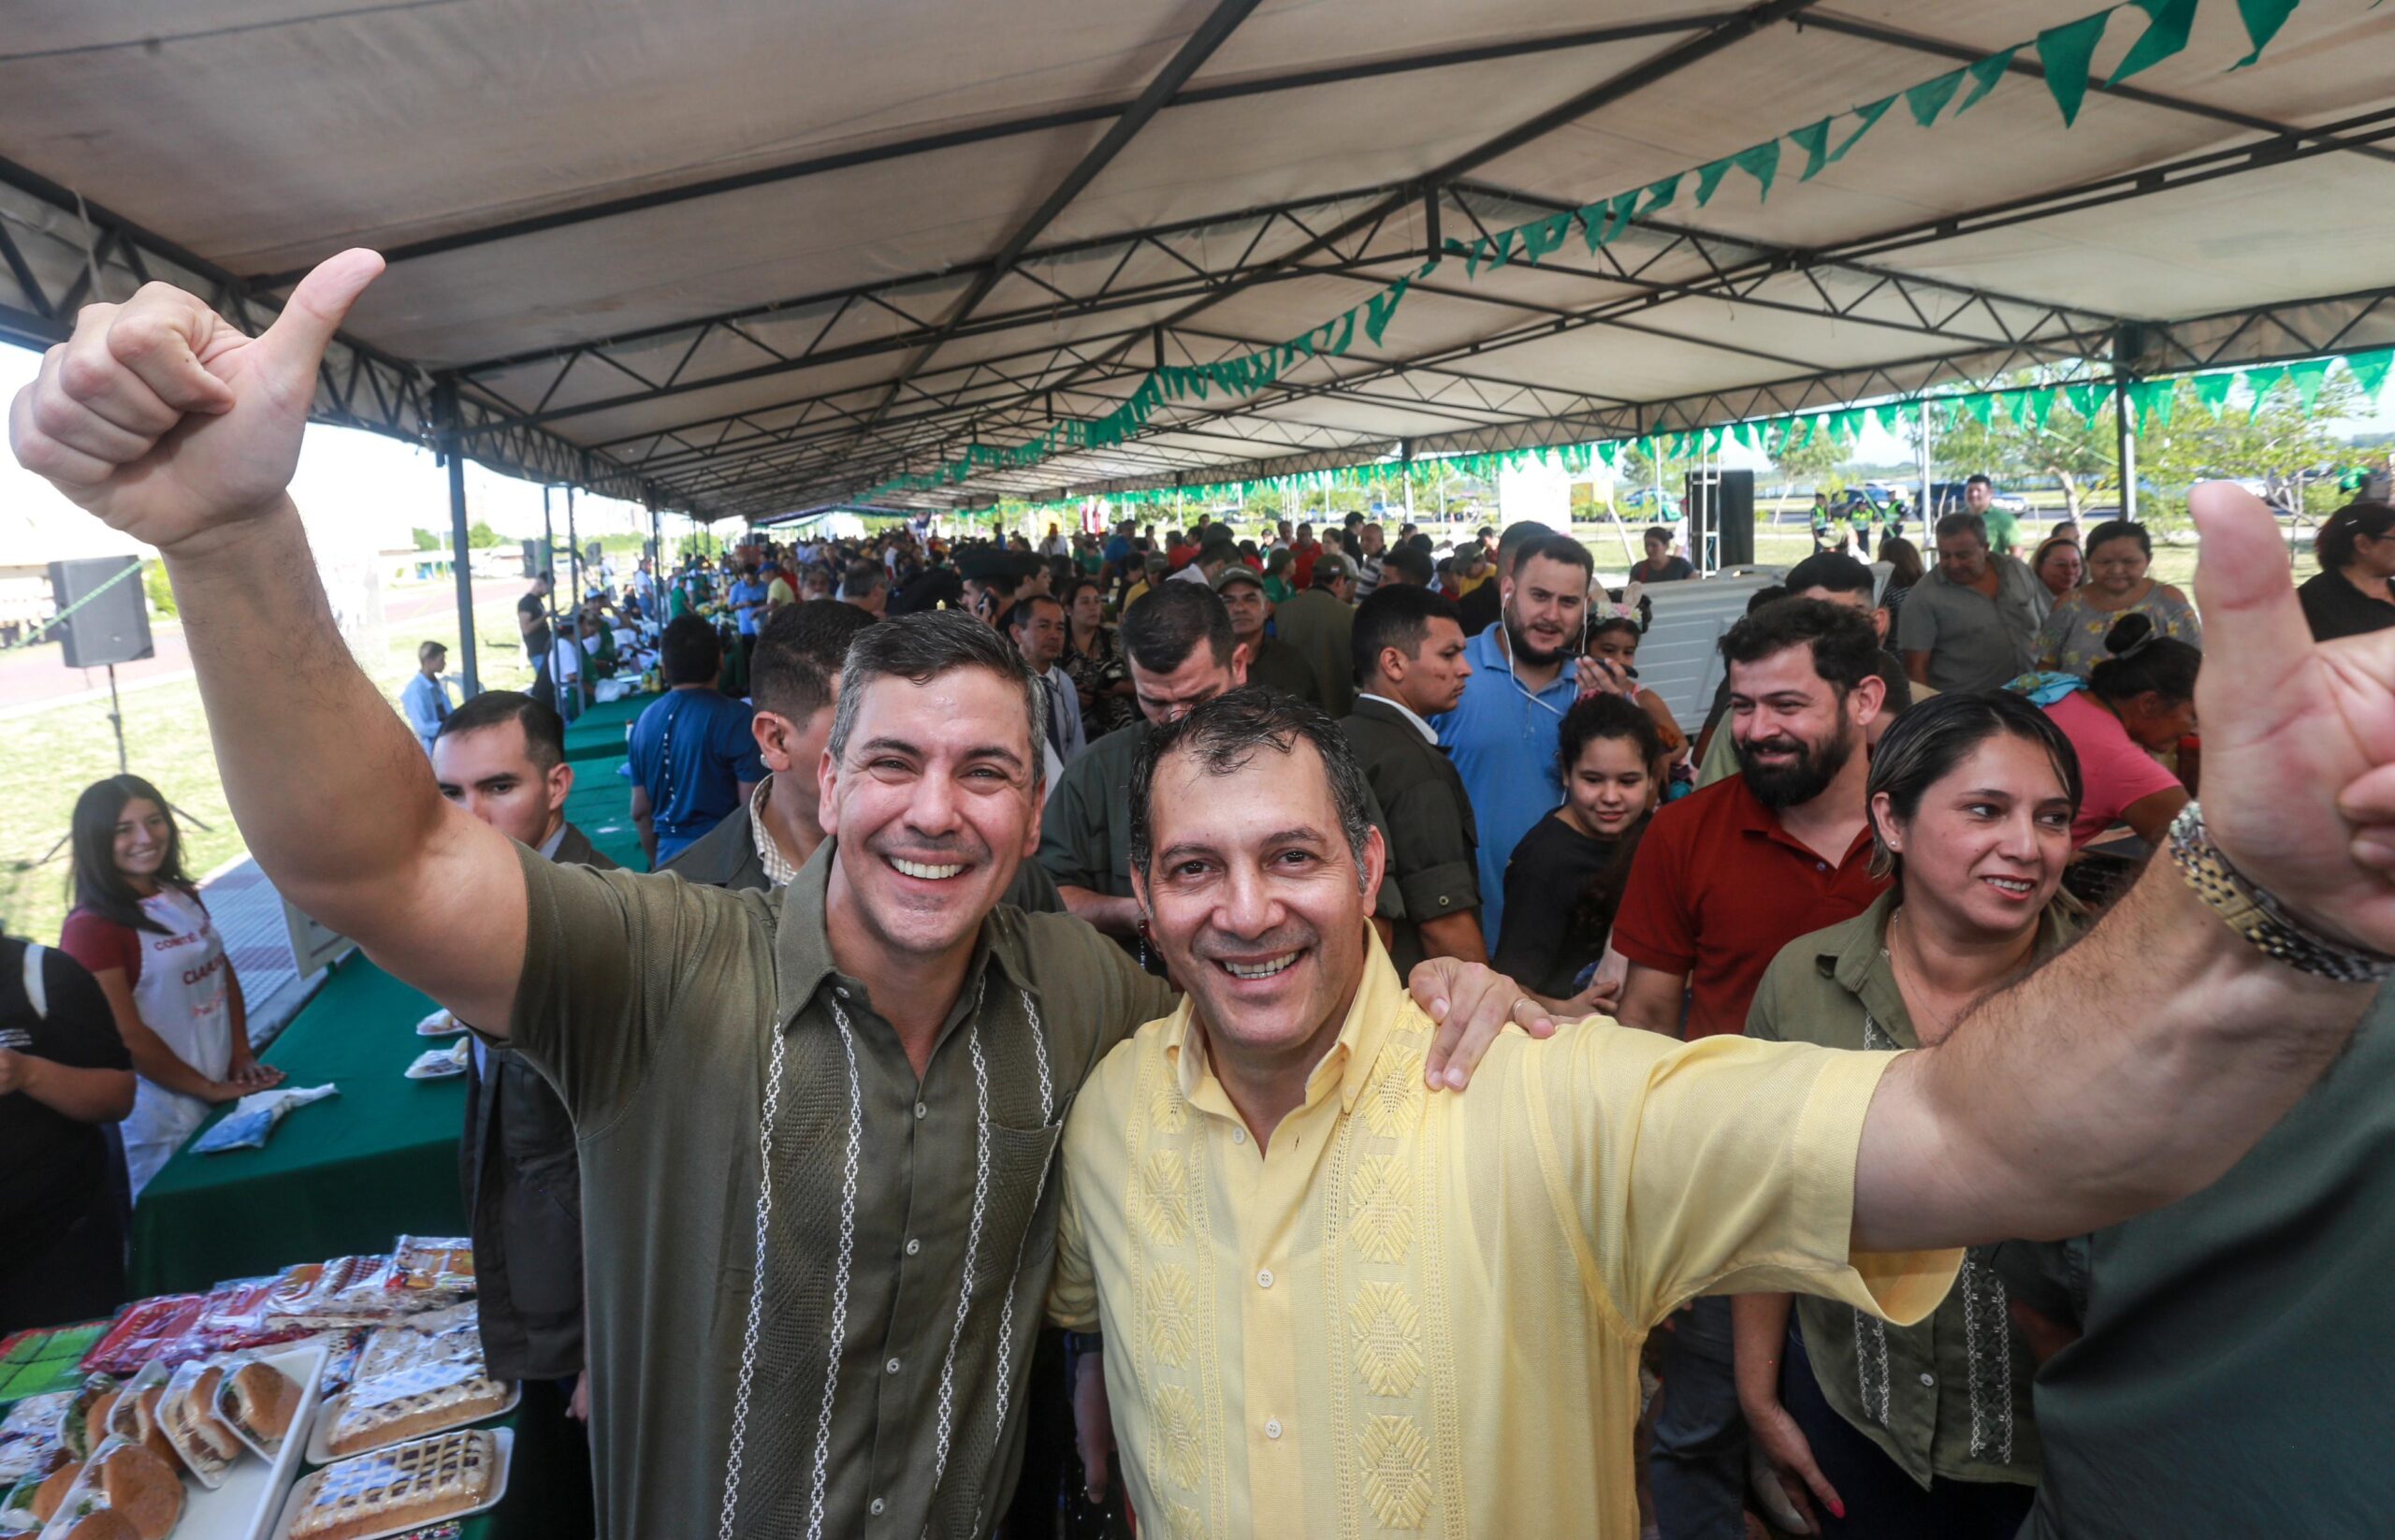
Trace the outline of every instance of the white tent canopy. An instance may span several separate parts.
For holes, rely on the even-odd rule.
[[[1772,0],[1738,10],[1631,0],[1191,0],[1119,4],[708,0],[667,6],[466,0],[325,7],[323,0],[36,0],[9,7],[0,85],[0,336],[46,346],[82,301],[159,276],[196,286],[254,326],[306,266],[350,243],[377,245],[393,265],[356,310],[318,402],[325,418],[457,443],[470,458],[713,516],[761,516],[844,498],[1118,407],[1156,366],[1207,363],[1303,334],[1461,240],[1630,191],[1889,94],[2084,14],[2091,0]],[[1453,256],[1417,282],[1380,341],[1299,363],[1258,392],[1162,405],[1135,437],[896,498],[924,504],[1147,487],[1676,429],[1988,377],[2021,365],[2083,359],[2142,373],[2315,355],[2395,341],[2395,267],[2385,219],[2395,174],[2395,6],[2307,0],[2256,64],[2234,0],[2202,0],[2187,48],[2116,89],[2102,84],[2147,24],[2136,6],[2113,16],[2075,126],[2066,128],[2031,47],[1970,110],[1919,127],[1903,105],[1808,181],[1789,141],[1768,197],[1740,170],[1701,210],[1689,191],[1595,253],[1575,233],[1542,263],[1471,272]]]

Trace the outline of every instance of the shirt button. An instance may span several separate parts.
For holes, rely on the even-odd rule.
[[[901,1359],[895,1357],[887,1359],[885,1367],[888,1373],[894,1374],[901,1371]]]
[[[1441,908],[1449,907],[1452,901],[1451,897],[1443,894],[1438,901]]]
[[[1924,1372],[1919,1375],[1920,1384],[1925,1387],[1934,1387],[1936,1384],[1936,1378],[1933,1373]]]
[[[1245,1140],[1245,1130],[1241,1127],[1235,1127],[1232,1134],[1232,1138],[1235,1144],[1243,1144]]]
[[[921,1242],[916,1239],[910,1239],[906,1242],[905,1251],[907,1256],[915,1256],[919,1254],[921,1249]]]
[[[869,1512],[874,1516],[880,1516],[885,1510],[886,1504],[883,1499],[876,1498],[869,1504]]]
[[[919,1120],[926,1118],[928,1110],[926,1104],[920,1101],[914,1105],[914,1116]]]
[[[1265,1425],[1265,1433],[1269,1440],[1278,1440],[1282,1435],[1282,1426],[1278,1419],[1274,1418],[1267,1421]]]
[[[1273,1286],[1274,1278],[1270,1270],[1265,1269],[1259,1271],[1256,1276],[1256,1280],[1259,1286],[1269,1290]]]
[[[849,999],[849,992],[844,987],[835,987],[835,992],[836,997],[843,1000]]]

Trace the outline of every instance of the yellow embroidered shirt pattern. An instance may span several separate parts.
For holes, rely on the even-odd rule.
[[[1933,1310],[1952,1281],[1960,1253],[1849,1257],[1853,1171],[1864,1115],[1889,1056],[1720,1037],[1688,1045],[1599,1020],[1568,1027],[1547,1043],[1511,1034],[1498,1041],[1464,1095],[1427,1093],[1421,1068],[1431,1032],[1376,945],[1341,1036],[1261,1155],[1210,1068],[1187,1003],[1115,1050],[1081,1092],[1066,1134],[1066,1190],[1051,1315],[1070,1327],[1104,1326],[1113,1411],[1136,1508],[1174,1536],[1637,1535],[1632,1454],[1640,1342],[1676,1304],[1700,1292],[1760,1287],[1822,1294],[1907,1323]]]

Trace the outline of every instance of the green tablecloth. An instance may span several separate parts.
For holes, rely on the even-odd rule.
[[[136,1297],[203,1289],[221,1280],[270,1273],[296,1262],[387,1251],[399,1234],[457,1235],[467,1229],[457,1164],[466,1096],[463,1077],[417,1082],[400,1073],[420,1052],[456,1039],[419,1038],[412,1027],[434,1004],[353,952],[263,1055],[298,1087],[337,1083],[340,1095],[289,1111],[264,1148],[209,1155],[180,1151],[146,1187],[133,1215],[131,1289]]]
[[[634,695],[618,701],[589,705],[566,729],[567,758],[577,763],[588,758],[623,757],[629,727],[659,695],[653,692]]]

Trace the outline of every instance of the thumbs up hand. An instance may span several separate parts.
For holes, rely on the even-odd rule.
[[[10,441],[20,462],[110,526],[167,552],[275,507],[294,472],[325,352],[355,299],[384,268],[376,253],[354,248],[327,259],[302,281],[268,331],[250,339],[196,297],[163,283],[148,283],[124,304],[90,304],[80,312],[71,340],[50,349],[35,382],[17,394],[8,415]]]

